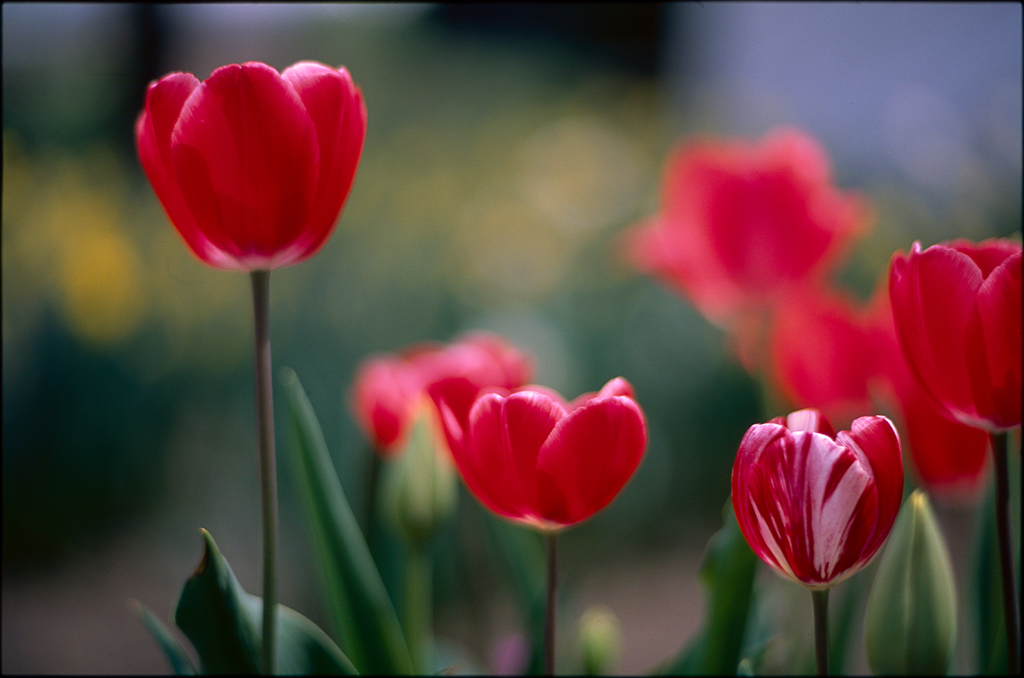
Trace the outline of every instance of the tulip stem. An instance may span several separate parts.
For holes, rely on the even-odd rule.
[[[1016,593],[1015,570],[1013,560],[1008,460],[1008,434],[1005,432],[991,433],[992,449],[995,463],[996,493],[996,514],[1002,582],[1003,606],[1007,640],[1008,674],[1017,675],[1020,669],[1020,633],[1018,599]]]
[[[432,569],[431,555],[426,543],[409,543],[408,558],[406,562],[405,625],[408,646],[413,660],[413,666],[419,671],[426,673],[430,671],[432,664],[431,650],[432,622]]]
[[[544,675],[553,676],[555,672],[555,637],[557,594],[557,531],[551,530],[546,532],[547,552],[547,584],[545,618],[543,663]]]
[[[274,674],[276,667],[276,621],[277,611],[276,560],[278,521],[275,450],[270,342],[269,333],[269,270],[256,270],[251,273],[254,307],[255,365],[255,387],[262,512],[263,542],[263,573],[262,666],[264,674]]]
[[[817,675],[827,676],[829,672],[828,631],[828,601],[829,589],[811,591],[813,604],[814,616],[816,658]]]

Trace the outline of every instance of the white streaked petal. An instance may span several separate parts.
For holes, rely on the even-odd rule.
[[[825,579],[830,579],[845,549],[858,503],[871,482],[871,477],[861,465],[855,461],[848,466],[830,494],[826,496],[827,486],[837,463],[841,463],[841,458],[850,454],[846,449],[832,443],[829,449],[821,454],[808,456],[809,467],[808,472],[812,525],[810,532],[813,536],[812,562],[816,571]]]
[[[768,524],[764,517],[759,510],[756,503],[750,502],[758,522],[758,528],[765,545],[770,551],[778,567],[782,570],[791,578],[798,581],[788,561],[787,555],[776,541]]]

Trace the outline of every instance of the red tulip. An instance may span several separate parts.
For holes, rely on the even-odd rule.
[[[799,407],[812,407],[821,411],[832,421],[847,423],[873,409],[870,388],[873,376],[881,372],[883,365],[870,342],[864,312],[847,297],[812,289],[802,296],[791,298],[789,303],[781,304],[773,311],[769,345],[773,375],[782,394]]]
[[[889,288],[896,331],[910,370],[948,418],[992,432],[1006,431],[1021,424],[1022,392],[1022,335],[1022,245],[1008,240],[990,240],[977,244],[962,239],[922,249],[916,241],[908,257],[898,252],[891,260]]]
[[[445,430],[453,457],[467,486],[484,505],[501,516],[550,531],[585,520],[610,503],[632,475],[641,460],[646,443],[646,427],[643,413],[633,398],[631,385],[621,377],[610,381],[596,394],[585,394],[568,404],[556,393],[542,387],[528,387],[509,393],[487,392],[475,401],[464,426],[443,400],[441,406]]]
[[[300,62],[280,73],[263,63],[252,62],[218,68],[203,83],[188,73],[173,73],[151,84],[135,130],[140,160],[168,216],[192,252],[205,263],[218,268],[244,270],[269,270],[301,262],[316,253],[329,237],[351,187],[365,138],[366,112],[362,96],[344,67],[336,70],[314,62]]]
[[[902,428],[911,463],[918,480],[936,500],[957,503],[969,503],[976,500],[986,478],[989,437],[983,430],[954,421],[944,416],[911,373],[897,338],[889,296],[888,284],[879,285],[866,314],[866,320],[869,336],[866,346],[876,357],[876,369],[881,371],[881,379],[875,379],[879,396],[887,398],[897,406],[902,414]]]
[[[862,569],[874,556],[889,533],[902,501],[903,475],[899,437],[891,422],[883,416],[858,417],[849,430],[835,435],[829,423],[815,410],[803,410],[750,427],[740,444],[732,474],[732,500],[738,524],[755,553],[780,574],[813,590],[827,589]]]
[[[425,393],[436,401],[443,397],[460,421],[466,421],[472,403],[481,390],[489,387],[511,389],[521,386],[529,379],[531,368],[529,359],[499,336],[484,332],[472,332],[448,345],[422,344],[411,347],[401,355],[387,355],[370,358],[361,364],[354,380],[351,403],[356,421],[381,454],[388,455],[400,448],[413,417],[413,410],[420,395]]]
[[[634,265],[679,289],[710,321],[742,333],[748,332],[752,317],[787,293],[789,289],[820,277],[835,263],[849,242],[866,227],[866,206],[859,196],[841,193],[832,184],[828,156],[814,139],[794,128],[773,131],[756,145],[743,141],[702,141],[679,146],[670,158],[663,177],[661,212],[631,232],[628,247]]]
[[[354,382],[351,403],[356,422],[380,454],[386,455],[398,448],[403,439],[411,420],[413,410],[418,396],[422,390],[422,385],[404,360],[396,356],[378,356],[366,360],[359,366]]]

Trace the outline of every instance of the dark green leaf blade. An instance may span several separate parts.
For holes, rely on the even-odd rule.
[[[705,621],[701,630],[688,648],[660,669],[662,674],[693,675],[735,675],[738,669],[754,594],[753,587],[758,558],[749,547],[735,519],[730,501],[723,511],[724,525],[709,542],[699,575],[708,595]]]
[[[349,505],[329,455],[320,425],[297,376],[290,370],[285,370],[282,382],[286,390],[290,425],[292,433],[294,474],[305,503],[327,599],[338,639],[358,669],[364,673],[387,674],[413,673],[412,660],[394,608]]]
[[[261,667],[262,599],[244,591],[208,532],[202,530],[206,548],[200,565],[184,586],[175,614],[175,621],[196,648],[203,673],[258,673]],[[355,668],[331,639],[311,621],[292,609],[279,605],[277,646],[278,650],[277,673],[355,674]]]
[[[129,606],[133,612],[150,632],[166,655],[175,675],[194,675],[196,671],[184,648],[178,639],[164,623],[147,607],[139,601],[133,599],[129,601]]]

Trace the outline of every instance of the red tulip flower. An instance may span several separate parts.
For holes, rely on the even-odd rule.
[[[732,474],[732,500],[738,524],[755,553],[780,574],[813,590],[826,590],[865,567],[882,545],[894,522],[901,503],[904,480],[899,437],[891,422],[883,416],[858,417],[849,430],[836,435],[827,420],[817,410],[803,410],[750,427],[740,444]]]
[[[188,73],[173,73],[151,84],[135,130],[140,160],[168,216],[192,252],[205,263],[218,268],[249,271],[273,269],[301,262],[316,253],[328,239],[352,185],[365,137],[366,111],[361,93],[344,68],[334,69],[314,62],[300,62],[280,73],[263,63],[252,62],[218,68],[203,83]]]
[[[894,320],[899,341],[912,373],[946,415],[954,420],[992,432],[1006,431],[1021,424],[1022,394],[1022,352],[1024,348],[1022,313],[1022,245],[1008,240],[990,240],[976,244],[962,239],[922,249],[916,241],[908,257],[896,252],[891,261],[889,287]]]
[[[854,236],[859,235],[867,224],[865,203],[857,196],[840,192],[833,185],[827,154],[813,138],[795,128],[773,131],[758,143],[741,141],[700,141],[679,146],[670,157],[662,180],[662,211],[630,232],[628,247],[632,261],[641,270],[655,275],[687,296],[706,318],[739,334],[741,351],[746,351],[760,312],[783,298],[791,288],[817,281],[836,262]]]
[[[646,443],[646,425],[642,411],[633,398],[631,385],[621,377],[610,381],[597,393],[585,394],[567,404],[559,394],[542,387],[528,387],[509,393],[487,392],[475,401],[464,426],[442,399],[441,410],[450,450],[464,480],[478,500],[500,516],[550,531],[585,520],[610,503],[633,474],[641,460]]]
[[[351,404],[357,423],[381,455],[388,456],[400,448],[414,415],[413,411],[420,396],[425,393],[435,400],[443,397],[459,421],[464,422],[477,395],[485,388],[513,389],[522,386],[529,378],[532,368],[527,356],[500,337],[486,332],[472,332],[448,345],[424,344],[414,346],[400,355],[387,355],[370,358],[359,366],[354,381]]]
[[[902,429],[912,465],[919,482],[926,487],[931,496],[947,502],[970,503],[976,499],[986,479],[989,437],[983,430],[957,422],[944,416],[911,373],[897,337],[889,296],[888,284],[885,280],[878,288],[864,317],[869,335],[865,350],[875,356],[874,368],[882,373],[873,379],[878,387],[878,395],[892,401],[902,413]]]
[[[769,335],[769,351],[774,379],[781,393],[792,403],[801,408],[811,407],[824,412],[830,421],[848,423],[855,418],[872,410],[872,378],[882,371],[883,366],[871,342],[864,312],[851,300],[839,294],[821,291],[814,288],[775,309]]]

